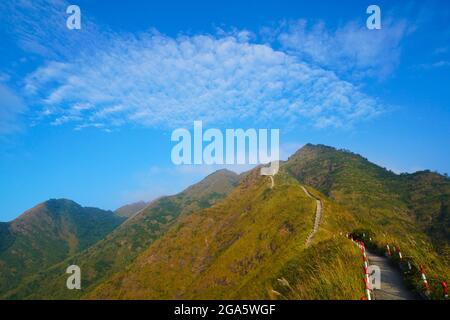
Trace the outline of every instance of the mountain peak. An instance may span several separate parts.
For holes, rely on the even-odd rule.
[[[0,263],[1,267],[0,278],[0,292],[4,292],[23,278],[31,275],[85,249],[102,238],[123,222],[124,218],[114,215],[111,211],[107,211],[96,208],[83,207],[70,199],[50,199],[26,211],[12,222],[0,224]],[[16,260],[18,256],[22,260]]]
[[[48,208],[52,208],[69,207],[81,207],[81,205],[74,201],[69,199],[64,198],[60,198],[56,199],[57,198],[52,198],[42,203]]]
[[[116,215],[127,218],[131,216],[141,210],[145,208],[149,203],[144,201],[139,201],[137,202],[128,204],[120,207],[114,211]]]
[[[30,209],[27,210],[17,217],[12,222],[16,223],[18,222],[22,222],[26,220],[31,219],[42,214],[43,212],[56,211],[61,208],[82,208],[79,204],[71,200],[67,199],[50,199],[36,205]]]
[[[293,154],[289,159],[305,153],[311,152],[318,153],[330,153],[343,154],[348,155],[353,157],[357,157],[364,160],[368,160],[367,159],[358,154],[346,149],[338,149],[334,147],[322,144],[317,144],[307,143]]]
[[[239,175],[233,171],[224,168],[222,169],[217,170],[210,174],[204,179],[206,179],[210,177],[220,176],[221,175],[233,177],[237,177]]]
[[[199,182],[189,187],[182,192],[187,195],[192,194],[196,194],[196,195],[206,193],[210,194],[219,193],[227,193],[231,189],[235,187],[239,182],[239,175],[232,171],[225,169],[221,169],[212,173]]]

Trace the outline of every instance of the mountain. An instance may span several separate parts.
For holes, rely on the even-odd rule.
[[[271,298],[294,299],[356,299],[363,291],[358,263],[360,259],[351,244],[342,234],[362,230],[371,235],[370,244],[382,252],[388,242],[393,247],[401,247],[404,255],[415,266],[424,265],[428,273],[449,279],[448,258],[439,254],[442,247],[432,246],[438,236],[442,245],[449,246],[447,203],[449,179],[436,174],[424,173],[398,175],[374,164],[354,153],[325,146],[308,144],[283,163],[279,173],[275,178],[275,187],[271,189],[267,178],[260,176],[257,169],[246,175],[238,188],[222,201],[211,207],[181,218],[166,234],[139,255],[135,261],[86,295],[89,299],[266,299]],[[318,232],[309,247],[304,243],[314,220],[314,201],[302,192],[301,185],[306,186],[311,194],[322,201],[324,210]],[[439,279],[428,277],[435,298],[440,295]],[[421,291],[420,277],[417,273],[410,284],[416,290]],[[440,228],[440,235],[427,232],[439,225],[439,221],[447,221],[447,225]]]
[[[408,204],[408,208],[415,218],[420,227],[427,233],[432,240],[434,248],[450,262],[450,180],[449,178],[433,172],[427,171],[422,171],[411,174],[404,174],[401,177],[405,186],[403,193],[403,198]]]
[[[46,201],[25,212],[13,221],[0,224],[0,292],[4,292],[18,284],[25,277],[45,269],[88,247],[104,237],[121,223],[124,219],[115,215],[110,211],[105,211],[94,208],[85,208],[72,201],[64,199]]]
[[[355,219],[341,208],[325,200],[322,227],[315,237],[312,246],[306,246],[305,241],[312,228],[316,201],[307,195],[296,180],[281,171],[275,178],[275,187],[270,190],[270,180],[260,175],[257,169],[247,174],[241,183],[228,197],[209,208],[182,217],[167,233],[141,253],[132,264],[99,286],[85,297],[92,299],[253,299],[276,298],[279,293],[292,298],[317,299],[338,298],[357,299],[361,296],[360,258],[355,246],[343,237],[334,237],[339,234],[337,230],[346,230],[357,226]],[[293,290],[281,285],[279,280],[286,281]],[[318,195],[316,191],[309,189],[311,193]],[[322,250],[325,255],[318,255]],[[322,283],[321,276],[326,279]]]
[[[418,267],[422,264],[427,272],[433,299],[441,296],[440,281],[450,278],[448,250],[449,242],[449,178],[427,171],[410,174],[396,174],[372,163],[360,155],[326,146],[307,144],[282,163],[273,188],[269,178],[260,175],[259,167],[240,175],[224,170],[215,173],[177,195],[159,198],[135,214],[97,243],[38,274],[31,276],[2,297],[12,299],[205,299],[359,299],[363,294],[361,255],[357,247],[344,236],[349,232],[364,239],[369,247],[382,255],[388,243],[393,250],[401,248],[404,258],[412,264],[412,271],[403,273],[411,290],[422,291],[422,285]],[[65,268],[70,264],[80,265],[82,272],[82,291],[67,291]],[[9,234],[3,231],[2,242],[9,243]],[[399,262],[397,252],[393,251],[392,260]],[[317,211],[320,206],[320,222],[316,223]]]
[[[301,182],[316,188],[327,196],[339,203],[344,205],[360,217],[366,224],[370,224],[375,229],[382,229],[384,233],[393,233],[401,232],[405,234],[427,235],[434,245],[434,249],[447,260],[450,261],[449,247],[450,239],[450,181],[448,177],[427,171],[398,175],[372,163],[361,156],[345,150],[337,150],[331,147],[308,144],[290,157],[286,165],[286,169]]]
[[[191,186],[179,194],[160,198],[154,201],[124,223],[110,234],[93,246],[40,274],[33,277],[14,290],[6,294],[7,297],[18,298],[28,297],[40,299],[45,298],[76,298],[86,291],[70,291],[66,289],[65,284],[66,279],[65,268],[71,264],[77,264],[83,271],[83,288],[88,290],[113,273],[123,269],[140,253],[163,234],[174,222],[178,217],[210,206],[227,195],[239,182],[240,177],[233,172],[226,170],[218,170],[198,183]]]
[[[128,218],[143,209],[148,205],[148,203],[143,201],[138,201],[140,202],[137,202],[125,205],[119,208],[114,211],[116,215],[123,217]]]

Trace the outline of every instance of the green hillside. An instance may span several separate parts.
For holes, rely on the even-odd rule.
[[[428,234],[432,241],[435,249],[450,262],[450,178],[428,171],[423,171],[412,174],[405,174],[401,176],[404,184],[405,184],[403,198],[408,205],[408,209],[412,212],[420,228]]]
[[[111,212],[93,208],[84,208],[72,201],[63,199],[59,200],[50,200],[40,204],[27,211],[11,222],[0,224],[0,294],[20,283],[25,277],[44,270],[49,267],[86,248],[104,237],[121,223],[124,219],[115,215]]]
[[[137,255],[148,247],[154,240],[158,238],[173,224],[177,217],[210,206],[219,199],[223,198],[238,184],[239,176],[231,171],[221,170],[210,175],[198,183],[188,188],[179,194],[172,196],[163,197],[151,203],[136,215],[129,219],[105,238],[95,245],[40,274],[30,278],[17,288],[6,294],[7,298],[34,298],[38,299],[53,298],[61,298],[68,299],[77,298],[112,273],[121,270],[134,259]],[[81,291],[71,291],[66,289],[65,283],[66,279],[65,268],[71,264],[79,265],[83,272],[83,282]]]
[[[125,271],[121,271],[85,297],[89,298],[122,299],[228,298],[249,299],[281,298],[292,299],[355,299],[362,291],[358,271],[357,253],[349,242],[340,235],[362,227],[373,236],[372,243],[381,252],[387,243],[401,247],[406,258],[416,267],[423,264],[431,274],[438,274],[448,278],[449,270],[446,258],[439,255],[443,243],[448,246],[448,227],[437,222],[448,216],[442,203],[448,195],[448,179],[435,174],[396,175],[353,153],[324,146],[306,145],[286,162],[277,176],[275,189],[270,189],[266,180],[258,175],[258,170],[253,171],[231,195],[211,208],[188,216],[181,220],[164,236],[147,249]],[[304,247],[304,240],[312,226],[314,202],[301,192],[298,182],[314,187],[309,190],[324,202],[324,213],[319,231],[310,247]],[[432,246],[440,235],[431,233],[433,227],[441,225],[440,247]],[[410,284],[413,290],[421,290],[420,278],[416,274]],[[434,295],[438,289],[430,277]]]
[[[434,278],[435,290],[440,292],[439,282],[450,277],[449,245],[450,241],[449,206],[450,190],[450,179],[444,176],[426,171],[412,174],[402,174],[398,175],[374,164],[362,157],[351,152],[320,145],[306,145],[289,159],[286,165],[286,169],[299,180],[316,188],[351,211],[361,224],[374,235],[374,241],[379,249],[383,248],[389,243],[398,246],[402,249],[403,255],[408,257],[416,266],[423,265]],[[422,287],[419,280],[414,283],[417,289]]]
[[[140,201],[138,202],[137,202],[125,205],[119,208],[114,211],[116,215],[127,218],[135,214],[150,204],[144,201]]]
[[[410,174],[396,174],[372,163],[357,154],[325,146],[307,144],[282,164],[272,189],[268,177],[261,176],[257,168],[239,176],[227,170],[218,171],[179,194],[158,199],[134,215],[99,242],[57,264],[28,278],[2,297],[12,299],[273,299],[359,299],[363,294],[361,255],[357,247],[344,236],[349,232],[363,238],[373,251],[383,254],[386,246],[401,248],[404,260],[401,264],[405,280],[412,291],[422,291],[420,276],[417,271],[420,264],[427,270],[433,298],[440,298],[439,281],[450,278],[449,257],[449,211],[450,181],[447,177],[427,171]],[[70,264],[78,264],[82,270],[82,291],[72,291],[65,289],[65,268]],[[317,198],[323,205],[319,227],[308,246],[305,242],[313,227]],[[8,226],[0,224],[0,248],[7,246],[11,238]],[[392,261],[400,263],[397,252],[393,251]],[[412,270],[405,271],[406,260],[412,264]],[[302,186],[313,196],[305,194]]]
[[[289,279],[298,295],[285,293],[284,297],[312,299],[328,298],[357,299],[362,295],[362,283],[360,279],[360,257],[358,251],[349,241],[340,236],[337,230],[351,229],[357,225],[352,216],[339,207],[327,201],[323,225],[311,247],[306,248],[305,241],[312,227],[316,202],[305,194],[296,180],[283,173],[276,175],[276,187],[271,190],[268,178],[260,176],[258,169],[248,174],[237,189],[228,197],[208,209],[183,217],[168,232],[145,251],[124,271],[120,272],[93,292],[86,298],[117,299],[265,299],[274,298],[274,291],[283,292],[278,286],[278,279]],[[317,256],[318,250],[331,253],[321,257]]]

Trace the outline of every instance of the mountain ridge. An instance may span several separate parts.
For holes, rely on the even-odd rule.
[[[413,173],[396,174],[369,161],[360,155],[344,150],[339,150],[326,146],[309,144],[290,157],[287,166],[288,170],[299,180],[316,188],[338,202],[344,203],[353,210],[363,212],[380,215],[379,223],[383,223],[383,217],[387,212],[391,213],[395,211],[397,218],[413,223],[424,231],[439,229],[445,238],[444,244],[432,231],[426,233],[437,246],[438,252],[449,258],[450,231],[448,222],[450,214],[450,179],[444,175],[426,170]],[[440,220],[447,221],[447,225],[442,228]]]
[[[182,219],[124,270],[118,273],[85,296],[90,299],[255,299],[279,298],[276,294],[283,294],[295,298],[309,299],[326,298],[354,299],[358,276],[356,265],[349,264],[350,248],[340,252],[339,246],[346,247],[346,242],[338,236],[362,228],[374,236],[373,241],[382,249],[389,242],[401,247],[405,255],[414,265],[425,264],[427,269],[438,274],[448,275],[448,260],[435,252],[426,233],[416,218],[414,209],[418,205],[405,197],[415,190],[403,181],[411,175],[398,175],[383,168],[354,153],[329,147],[308,144],[283,163],[275,179],[275,186],[272,191],[267,185],[257,193],[245,196],[254,186],[264,180],[257,169],[251,170],[241,182],[239,187],[219,204],[207,209],[196,212]],[[307,199],[302,198],[302,193],[295,192],[293,178],[309,187],[311,192],[324,202],[323,222],[310,248],[303,248],[304,240],[301,235],[281,256],[274,256],[268,262],[264,259],[271,253],[262,247],[255,247],[251,253],[246,251],[245,246],[254,246],[262,241],[258,237],[241,244],[240,238],[250,237],[252,227],[261,230],[260,236],[272,226],[267,223],[257,228],[257,221],[249,221],[247,232],[238,231],[232,239],[222,238],[235,228],[242,231],[243,224],[214,220],[231,218],[233,222],[239,220],[239,212],[244,212],[259,204],[252,202],[256,199],[262,202],[253,214],[264,215],[272,221],[281,222],[275,213],[283,208],[287,202],[301,206]],[[301,264],[316,261],[316,268],[327,268],[334,271],[329,274],[323,270],[326,280],[319,280],[314,273],[309,273],[308,265]],[[334,277],[346,282],[344,291],[334,291]],[[318,259],[325,251],[335,259],[332,266],[327,261]],[[267,202],[269,197],[281,189],[285,191],[278,194],[272,205]],[[243,269],[243,273],[237,281],[228,269],[237,271]],[[419,291],[422,286],[418,275],[411,284]],[[313,217],[311,209],[311,217],[303,216],[301,223],[309,226]],[[433,294],[436,298],[440,289],[433,281]],[[208,231],[213,225],[219,228],[214,235],[209,235]],[[266,265],[262,268],[278,273],[276,277],[260,269],[260,265]],[[279,284],[280,280],[292,288],[286,292]],[[445,181],[442,193],[446,193],[447,180],[438,175],[432,175]],[[244,197],[249,199],[238,208],[232,209]],[[213,246],[215,251],[208,253],[203,246]],[[421,247],[411,246],[411,241],[422,243]],[[274,206],[271,212],[264,211],[266,206]],[[213,219],[212,211],[221,210]],[[349,269],[356,273],[352,276],[347,273]],[[303,292],[310,282],[309,292]],[[424,174],[418,173],[410,176],[419,177]],[[295,211],[292,207],[289,215],[294,215]],[[436,190],[427,188],[427,194]],[[300,280],[302,272],[308,274]],[[325,281],[320,287],[313,285]],[[288,194],[297,194],[291,199]],[[316,252],[307,258],[309,252]],[[444,242],[448,244],[448,235]],[[290,257],[286,261],[282,257]],[[224,208],[219,209],[221,203]]]
[[[138,212],[146,207],[150,203],[143,201],[140,201],[136,202],[124,205],[114,210],[114,213],[122,217],[128,218],[132,216]]]
[[[48,282],[48,287],[52,288],[35,297],[24,288],[18,288],[6,294],[15,298],[30,294],[37,299],[57,294],[63,299],[77,297],[80,292],[71,292],[65,289],[65,267],[70,264],[78,264],[84,271],[85,278],[84,282],[85,286],[92,286],[110,273],[118,270],[126,265],[144,248],[160,236],[169,225],[175,220],[178,215],[183,215],[201,208],[207,207],[224,197],[239,182],[239,176],[235,173],[228,170],[221,170],[209,175],[197,183],[187,188],[178,194],[171,196],[160,197],[152,202],[135,214],[130,217],[119,227],[93,246],[61,263],[54,266],[44,273],[48,277],[44,281]],[[31,277],[27,283],[38,283],[42,280]]]
[[[2,267],[0,271],[0,292],[12,287],[25,277],[40,270],[44,269],[88,247],[102,238],[125,220],[117,216],[113,212],[89,207],[83,207],[71,200],[63,199],[50,199],[31,208],[12,221],[1,224],[0,233],[0,263]]]
[[[271,190],[268,178],[260,175],[258,167],[239,175],[226,170],[215,172],[177,195],[162,197],[150,203],[99,242],[25,283],[7,294],[6,298],[59,299],[99,298],[104,299],[131,298],[150,299],[197,298],[270,299],[358,299],[363,288],[360,279],[360,259],[356,249],[343,235],[354,230],[364,230],[373,237],[373,243],[382,249],[389,243],[400,246],[405,256],[415,265],[423,264],[432,273],[448,276],[449,224],[448,220],[449,179],[436,173],[425,171],[408,174],[396,174],[381,167],[354,153],[322,145],[307,144],[281,164],[280,171],[275,177],[275,187]],[[64,288],[65,281],[64,268],[69,263],[79,264],[84,272],[84,288],[79,292],[70,292]],[[310,245],[306,248],[304,243],[314,221],[314,201],[304,194],[300,186],[306,187],[308,191],[323,202],[323,211],[320,226]],[[410,285],[420,291],[421,283],[419,278]],[[433,291],[439,290],[430,279]],[[322,278],[317,277],[317,270],[321,270]]]

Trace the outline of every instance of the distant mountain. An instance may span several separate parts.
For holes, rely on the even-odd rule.
[[[157,239],[175,222],[178,217],[210,206],[219,200],[225,197],[238,185],[240,177],[235,173],[227,170],[218,170],[198,183],[193,185],[177,195],[164,197],[152,202],[143,210],[129,219],[100,242],[81,253],[71,257],[66,261],[31,279],[16,290],[7,295],[16,298],[27,296],[35,298],[74,298],[86,292],[85,290],[80,291],[70,291],[66,289],[65,284],[66,276],[64,272],[68,264],[78,264],[83,269],[83,287],[87,290],[113,273],[123,269],[140,253],[148,247],[153,241]]]
[[[25,212],[13,221],[0,224],[0,292],[4,292],[18,284],[25,277],[35,273],[43,271],[47,268],[88,247],[104,237],[122,222],[124,218],[119,217],[110,211],[106,211],[95,208],[85,208],[70,200],[60,199],[46,201]]]
[[[128,218],[143,209],[148,205],[148,203],[143,201],[138,201],[140,202],[137,202],[125,205],[119,208],[114,211],[117,215],[123,217]]]
[[[411,174],[396,174],[372,163],[360,155],[326,146],[307,144],[282,164],[272,189],[269,177],[261,176],[258,167],[240,175],[224,170],[216,172],[177,195],[159,198],[129,218],[121,225],[97,243],[38,274],[29,277],[12,290],[0,296],[11,299],[179,299],[359,299],[363,294],[364,288],[361,279],[361,256],[357,248],[343,236],[349,232],[369,235],[375,249],[382,252],[388,243],[393,247],[402,248],[403,255],[416,268],[423,264],[427,270],[434,297],[441,295],[440,279],[449,279],[449,178],[428,171]],[[70,264],[80,265],[83,275],[82,290],[72,291],[65,289],[65,268]],[[311,232],[316,216],[316,199],[320,199],[322,206],[320,225],[309,243],[305,242]],[[0,223],[0,239],[4,246],[12,242],[8,227]],[[420,276],[415,275],[408,285],[420,291],[422,287]]]

